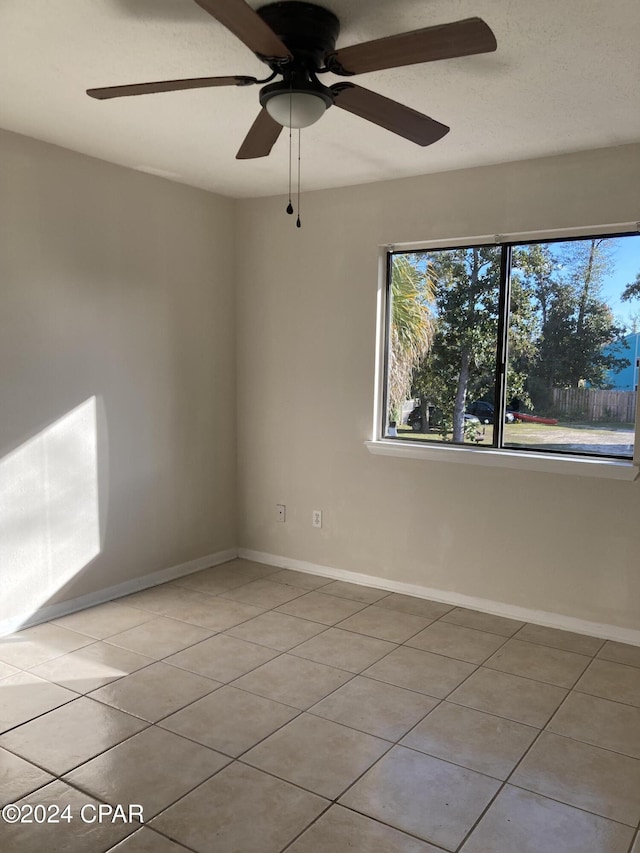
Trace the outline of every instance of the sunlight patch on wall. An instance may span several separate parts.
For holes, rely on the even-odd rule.
[[[91,397],[5,457],[0,460],[0,636],[17,629],[100,552],[97,458],[96,399]]]

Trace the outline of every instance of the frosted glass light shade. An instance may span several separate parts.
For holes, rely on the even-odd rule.
[[[301,92],[284,92],[270,98],[266,103],[266,109],[273,119],[280,124],[286,127],[300,128],[309,126],[319,120],[324,113],[327,105],[322,97],[311,93]]]

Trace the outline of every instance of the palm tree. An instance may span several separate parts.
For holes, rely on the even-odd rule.
[[[434,320],[429,303],[434,302],[435,292],[427,267],[423,270],[413,264],[407,255],[395,255],[393,259],[391,287],[391,320],[388,377],[389,421],[399,421],[403,402],[410,396],[414,370],[426,355],[432,342],[434,331]]]

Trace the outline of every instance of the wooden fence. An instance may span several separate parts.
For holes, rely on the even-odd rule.
[[[589,421],[603,421],[629,423],[635,422],[637,393],[630,391],[619,391],[584,388],[575,389],[553,389],[553,401],[554,415]]]

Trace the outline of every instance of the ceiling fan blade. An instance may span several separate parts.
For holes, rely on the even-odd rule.
[[[335,105],[378,125],[421,146],[429,145],[437,141],[449,132],[450,128],[411,108],[362,87],[339,82],[331,87],[335,95]]]
[[[254,122],[236,155],[236,159],[252,159],[267,156],[284,128],[272,118],[267,111],[263,108]]]
[[[266,57],[291,57],[290,52],[283,42],[253,9],[243,0],[195,0],[196,3],[233,33],[253,52]]]
[[[87,94],[91,97],[100,100],[121,97],[199,88],[226,86],[244,86],[257,82],[254,77],[240,76],[224,76],[220,77],[210,77],[163,81],[88,89]]]
[[[326,62],[331,71],[338,74],[355,74],[444,59],[495,51],[498,46],[493,32],[482,19],[475,17],[448,24],[435,26],[375,40],[340,49],[326,58]]]

